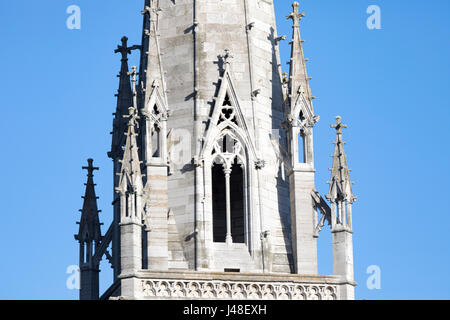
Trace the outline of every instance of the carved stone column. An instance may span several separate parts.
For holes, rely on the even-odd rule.
[[[226,235],[226,242],[228,246],[232,245],[233,241],[231,231],[231,211],[230,190],[230,181],[231,169],[226,168],[228,169],[224,169],[225,176],[226,190],[226,226],[227,230]]]

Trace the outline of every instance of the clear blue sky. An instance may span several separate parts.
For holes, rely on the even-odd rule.
[[[354,250],[357,299],[450,299],[450,273],[449,146],[450,32],[449,28],[450,1],[374,0],[302,0],[301,6],[308,16],[302,21],[302,31],[313,92],[317,97],[315,108],[321,119],[315,131],[316,186],[322,194],[326,194],[334,133],[329,127],[338,113],[349,126],[344,137],[358,201],[354,207]],[[73,237],[84,191],[85,173],[80,168],[90,156],[101,169],[96,175],[97,191],[104,224],[111,222],[112,180],[112,165],[106,154],[110,145],[110,134],[121,57],[113,53],[122,35],[128,35],[131,44],[140,43],[143,0],[72,0],[32,1],[0,1],[0,36],[2,43],[0,62],[1,127],[5,138],[1,157],[2,179],[0,190],[1,222],[0,227],[1,271],[0,299],[76,299],[79,292],[66,289],[66,267],[78,263],[78,249]],[[321,233],[319,261],[321,273],[332,273],[329,230]],[[291,35],[291,23],[284,18],[291,10],[290,1],[275,0],[279,34]],[[68,30],[66,8],[74,3],[82,9],[82,30]],[[366,8],[372,4],[380,5],[382,15],[382,30],[368,30]],[[381,269],[381,290],[368,290],[366,268],[377,264]],[[288,40],[281,44],[283,67],[289,58]],[[102,278],[110,278],[110,272],[103,271]]]

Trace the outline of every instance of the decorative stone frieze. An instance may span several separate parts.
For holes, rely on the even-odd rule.
[[[337,300],[337,286],[326,284],[308,284],[288,282],[284,283],[258,282],[214,281],[160,279],[148,279],[141,281],[143,297],[149,299],[162,299],[167,298],[190,299],[217,299],[256,300],[262,299],[273,300]]]

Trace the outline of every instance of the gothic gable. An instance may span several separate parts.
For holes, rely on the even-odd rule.
[[[257,158],[254,143],[249,131],[247,123],[244,116],[240,102],[240,100],[237,95],[233,81],[229,62],[225,62],[225,69],[221,78],[220,88],[215,99],[214,107],[212,115],[210,119],[209,126],[205,136],[205,143],[201,152],[201,158],[207,155],[211,154],[214,144],[220,136],[223,131],[226,130],[233,132],[249,150],[249,155],[256,161]]]
[[[165,95],[161,92],[161,88],[159,82],[155,80],[152,84],[151,88],[151,92],[149,97],[145,104],[145,107],[141,111],[145,116],[150,118],[152,122],[159,124],[161,115],[166,115],[169,111]]]

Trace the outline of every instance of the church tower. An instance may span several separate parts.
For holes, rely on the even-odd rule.
[[[353,200],[341,133],[342,123],[337,124],[338,135],[328,198],[331,208],[316,190],[313,145],[313,129],[319,118],[314,111],[300,32],[301,13],[297,2],[288,18],[294,22],[289,76],[282,75],[278,44],[287,38],[277,34],[273,0],[146,0],[143,12],[143,43],[129,47],[125,36],[116,52],[122,56],[111,150],[108,154],[114,165],[114,220],[105,235],[84,241],[97,241],[93,262],[87,271],[92,282],[82,281],[82,292],[96,292],[91,295],[81,295],[82,299],[98,299],[98,265],[104,255],[111,261],[114,272],[114,282],[100,298],[149,299],[166,298],[181,299],[350,299],[354,297],[351,207]],[[317,275],[317,238],[326,220],[332,226],[333,240],[334,275]],[[135,50],[140,50],[140,66],[129,69],[127,56]],[[347,219],[342,221],[343,209]],[[92,227],[98,223],[91,219]]]

